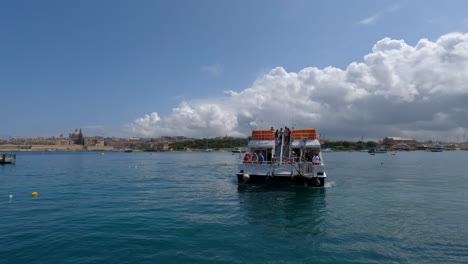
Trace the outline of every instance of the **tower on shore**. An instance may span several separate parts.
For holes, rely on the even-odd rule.
[[[81,128],[79,130],[77,129],[72,133],[69,134],[70,141],[71,140],[72,140],[74,144],[80,145],[84,145],[84,140]]]

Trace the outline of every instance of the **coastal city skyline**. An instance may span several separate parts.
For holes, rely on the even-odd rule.
[[[452,1],[448,4],[417,1],[361,1],[357,2],[333,1],[321,3],[302,1],[235,2],[211,1],[143,1],[136,3],[120,1],[81,2],[77,3],[40,1],[27,3],[2,3],[0,31],[4,37],[0,66],[3,122],[0,126],[0,139],[59,136],[79,127],[89,136],[157,138],[163,136],[183,136],[197,138],[207,138],[223,136],[246,137],[252,129],[291,126],[317,128],[321,135],[334,140],[377,140],[387,136],[398,136],[426,140],[455,142],[465,140],[468,116],[468,19],[464,11],[468,6],[464,1]]]
[[[36,137],[20,138],[14,137],[4,138],[0,138],[0,145],[4,145],[7,149],[11,147],[20,149],[24,146],[38,145],[38,147],[63,146],[66,148],[70,146],[83,145],[94,147],[98,147],[110,145],[115,145],[121,148],[126,148],[133,143],[138,142],[144,144],[150,142],[154,142],[167,144],[173,142],[193,140],[198,138],[182,136],[139,137],[96,136],[96,135],[89,136],[84,134],[81,128],[76,128],[72,133],[62,133],[59,135],[55,135],[44,137]],[[467,145],[467,140],[466,135],[461,136],[455,136],[431,138],[407,138],[388,136],[378,139],[365,139],[362,137],[356,140],[348,140],[328,138],[324,135],[317,134],[321,142],[364,142],[375,142],[388,146],[392,146],[405,143],[414,147],[418,144],[431,143],[458,144]],[[203,138],[203,140],[217,139],[226,140],[237,140],[241,139],[248,140],[252,135],[245,137],[232,137],[225,135],[208,138]],[[159,145],[157,149],[162,149]]]

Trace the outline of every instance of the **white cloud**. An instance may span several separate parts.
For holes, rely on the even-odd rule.
[[[378,12],[374,15],[363,19],[358,22],[358,24],[368,25],[369,24],[374,24],[380,19],[387,14],[393,12],[397,11],[400,7],[399,5],[395,4],[395,5],[388,7]]]
[[[369,17],[366,18],[359,21],[358,24],[374,24],[379,17],[379,14],[376,14],[376,15]]]
[[[344,70],[332,67],[323,68],[309,67],[297,72],[287,72],[283,67],[277,67],[259,78],[248,88],[239,92],[228,91],[222,99],[216,98],[183,102],[168,115],[162,118],[156,113],[144,116],[127,125],[127,131],[139,135],[148,136],[181,135],[196,137],[210,137],[227,135],[238,136],[249,134],[251,129],[268,129],[272,124],[275,128],[294,123],[300,128],[314,127],[327,137],[334,139],[360,139],[362,135],[367,138],[379,139],[385,136],[410,136],[419,139],[434,139],[445,133],[461,132],[467,130],[468,109],[468,34],[451,33],[442,36],[434,42],[422,38],[415,46],[410,46],[403,41],[385,38],[377,42],[370,53],[365,56],[363,62],[353,62]]]
[[[218,64],[213,64],[215,65],[206,65],[201,67],[201,71],[209,74],[213,76],[217,76],[221,75],[223,71],[223,67],[222,66]]]

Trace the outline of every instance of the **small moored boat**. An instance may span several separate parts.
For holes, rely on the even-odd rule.
[[[439,144],[433,144],[430,148],[431,152],[444,152],[442,151],[446,148],[443,145]]]
[[[237,148],[232,149],[232,153],[245,153],[246,151],[240,147],[235,147]]]
[[[0,154],[0,164],[14,164],[16,161],[16,154]]]
[[[373,153],[387,153],[387,151],[383,148],[372,148],[374,149],[369,149],[368,153],[372,154]]]

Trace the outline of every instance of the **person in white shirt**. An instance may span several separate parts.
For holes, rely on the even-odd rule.
[[[289,143],[289,137],[290,135],[289,131],[287,127],[286,126],[283,133],[284,135],[284,143],[285,145]]]
[[[321,161],[320,163],[320,156],[319,158],[318,154],[314,154],[313,158],[312,159],[313,164],[316,165],[320,165]]]

